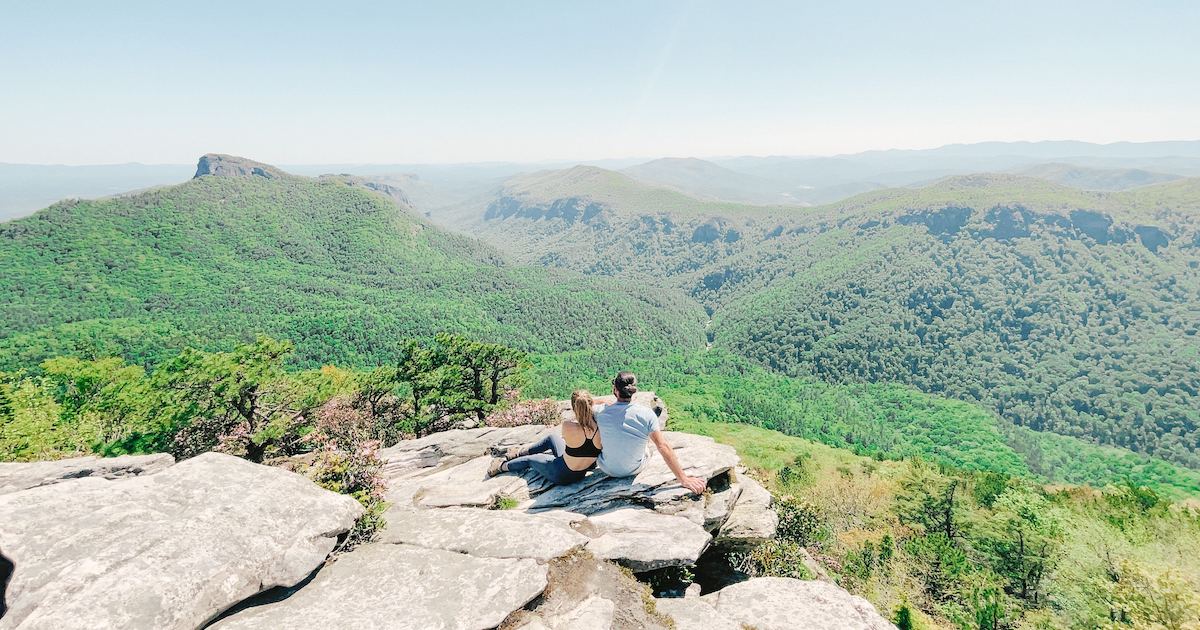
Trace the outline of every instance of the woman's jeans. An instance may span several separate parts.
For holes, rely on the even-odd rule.
[[[539,441],[523,449],[524,455],[508,461],[506,465],[506,470],[521,473],[531,469],[539,475],[554,484],[561,485],[573,483],[585,477],[586,471],[574,471],[567,466],[564,457],[566,445],[562,437],[557,432],[552,432]]]

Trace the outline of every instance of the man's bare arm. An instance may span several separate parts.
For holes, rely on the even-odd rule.
[[[661,431],[656,430],[650,434],[650,438],[674,475],[682,486],[694,493],[699,494],[703,493],[706,487],[706,480],[687,476],[672,448]]]

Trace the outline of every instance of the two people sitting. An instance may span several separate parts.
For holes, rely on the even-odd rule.
[[[573,393],[571,403],[576,420],[562,422],[561,435],[553,432],[534,444],[508,449],[503,456],[493,460],[488,471],[490,477],[509,471],[520,473],[532,470],[553,484],[564,485],[579,481],[594,467],[611,477],[631,477],[641,471],[649,460],[648,444],[652,442],[682,487],[697,494],[702,493],[707,485],[705,480],[687,476],[661,430],[658,414],[649,408],[632,402],[633,395],[638,391],[636,377],[632,372],[622,371],[613,380],[613,393],[617,399],[615,403],[596,408],[589,392],[580,390]]]

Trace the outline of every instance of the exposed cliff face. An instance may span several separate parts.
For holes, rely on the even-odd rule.
[[[318,178],[323,181],[339,181],[351,186],[362,187],[379,193],[388,197],[398,204],[406,208],[412,208],[412,203],[405,191],[398,187],[366,177],[344,174],[328,175],[323,175]]]
[[[199,159],[194,179],[204,176],[244,177],[256,176],[270,179],[288,176],[285,172],[273,166],[245,158],[223,154],[209,153]]]

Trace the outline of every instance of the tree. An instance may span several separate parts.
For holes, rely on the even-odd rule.
[[[943,475],[927,462],[914,458],[900,483],[900,489],[897,495],[898,511],[902,519],[907,522],[921,525],[926,532],[940,532],[949,540],[953,540],[959,533],[959,520],[961,509],[960,489],[963,483],[959,477]]]
[[[975,546],[989,556],[993,570],[1007,582],[1006,592],[1036,606],[1042,604],[1041,590],[1043,579],[1056,564],[1063,537],[1063,520],[1059,512],[1043,496],[1025,488],[1011,488],[998,497],[994,503],[992,516],[980,524]]]
[[[155,374],[155,382],[162,392],[161,411],[169,425],[179,429],[174,450],[181,456],[192,456],[214,448],[238,454],[253,462],[262,462],[270,449],[288,437],[294,424],[303,417],[305,410],[294,406],[305,393],[301,388],[290,387],[283,369],[284,358],[293,350],[290,343],[259,336],[254,343],[238,345],[233,351],[211,353],[188,348]]]
[[[442,386],[441,401],[450,413],[466,413],[474,415],[481,422],[490,410],[500,403],[506,389],[512,386],[515,377],[528,365],[525,352],[499,344],[479,342],[460,335],[442,333],[436,336],[436,354],[442,374],[441,379]]]

